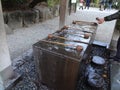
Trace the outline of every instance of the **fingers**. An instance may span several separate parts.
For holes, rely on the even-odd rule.
[[[99,21],[99,18],[97,16],[96,20]]]
[[[98,24],[102,24],[104,22],[104,18],[99,18],[97,17],[96,19],[98,23]]]

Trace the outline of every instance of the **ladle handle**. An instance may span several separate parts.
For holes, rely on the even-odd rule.
[[[59,38],[64,40],[76,42],[80,43],[89,44],[89,43],[81,41],[68,39],[64,37],[57,36],[53,35],[53,37]]]
[[[48,43],[60,45],[65,46],[74,46],[74,45],[61,43],[60,42],[56,42],[44,40],[40,40],[40,41]]]
[[[74,49],[80,52],[83,50],[83,47],[79,45],[75,46],[76,45],[66,44],[58,42],[49,41],[45,40],[40,40],[47,43],[48,43],[60,45],[65,46],[73,46],[69,48]],[[74,47],[76,48],[73,48]]]

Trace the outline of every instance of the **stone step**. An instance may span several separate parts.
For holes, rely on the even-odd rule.
[[[5,81],[4,86],[5,86],[5,90],[11,90],[12,88],[13,87],[19,82],[23,79],[22,78],[21,76],[23,75],[19,75],[21,74],[16,73],[15,77],[11,78],[13,79],[7,79],[9,80]]]

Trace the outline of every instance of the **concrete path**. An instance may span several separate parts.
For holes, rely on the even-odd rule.
[[[13,59],[17,57],[27,50],[33,47],[32,46],[32,45],[41,39],[45,38],[48,34],[55,32],[57,29],[58,31],[59,23],[59,17],[57,17],[51,20],[46,21],[42,23],[38,23],[30,26],[31,27],[16,29],[13,34],[9,35],[7,35],[8,44],[10,51],[11,58]],[[88,9],[80,10],[78,8],[76,13],[72,13],[70,16],[68,16],[66,23],[66,25],[68,25],[74,20],[87,21],[92,22],[96,22],[95,18],[98,17],[102,17],[110,14],[116,12],[116,10],[104,11],[99,11],[99,9],[97,8],[89,8],[91,9],[87,10]],[[102,41],[110,43],[109,42],[111,41],[113,30],[114,32],[115,21],[111,21],[113,22],[108,22],[98,26],[97,34],[96,35],[96,39]]]

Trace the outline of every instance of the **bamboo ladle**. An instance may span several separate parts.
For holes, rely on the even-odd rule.
[[[80,52],[83,50],[83,47],[79,45],[76,46],[71,44],[66,44],[58,42],[49,41],[45,40],[41,40],[42,42],[54,44],[65,46],[70,46],[75,47],[76,50]]]
[[[85,29],[81,27],[81,29],[68,26],[64,26],[62,29],[62,30],[65,29],[70,29],[79,30],[83,32],[92,33],[94,33],[92,31],[88,31],[84,30]]]
[[[77,42],[86,44],[90,44],[89,43],[81,41],[68,39],[64,37],[57,36],[50,34],[48,36],[49,39],[54,38],[52,37],[58,38],[69,41]]]
[[[80,37],[87,39],[91,36],[88,34],[83,34],[83,37],[82,35],[78,35],[70,33],[68,33],[68,34]]]

